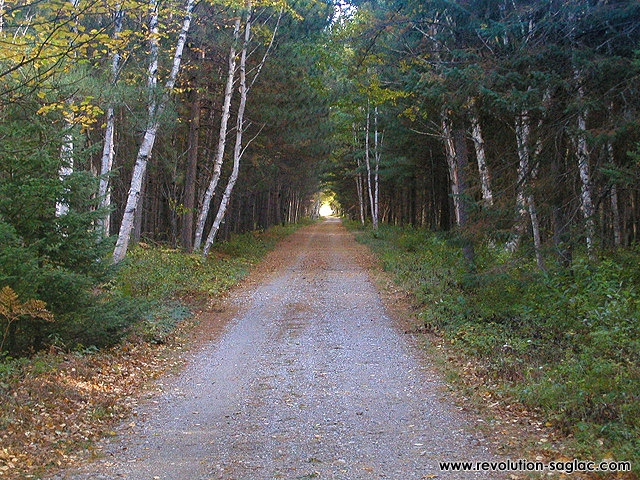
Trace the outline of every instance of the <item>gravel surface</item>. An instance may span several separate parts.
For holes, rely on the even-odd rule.
[[[361,247],[336,219],[302,228],[279,245],[267,262],[274,268],[257,283],[238,290],[230,299],[240,310],[218,339],[197,350],[186,369],[164,387],[164,394],[146,403],[135,427],[123,426],[119,436],[103,445],[104,457],[73,471],[61,472],[55,479],[134,479],[191,480],[334,479],[349,480],[381,478],[403,480],[425,479],[502,478],[497,473],[442,473],[437,463],[442,460],[490,460],[495,458],[484,445],[480,435],[465,426],[473,422],[447,400],[443,382],[423,358],[424,353],[396,328],[386,312],[365,268],[357,258]]]

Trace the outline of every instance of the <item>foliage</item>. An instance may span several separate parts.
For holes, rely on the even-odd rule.
[[[14,322],[18,321],[22,316],[32,320],[53,321],[51,313],[46,310],[45,303],[39,300],[30,299],[23,302],[19,300],[18,296],[9,286],[5,286],[0,291],[0,317],[2,320],[2,337],[0,341],[0,350],[1,352],[9,335],[11,330],[15,328]]]
[[[426,327],[442,331],[458,351],[482,361],[485,377],[501,383],[503,394],[515,397],[528,406],[541,412],[559,428],[574,435],[582,452],[596,455],[610,449],[618,459],[632,459],[640,456],[640,415],[637,399],[640,394],[640,285],[639,252],[636,250],[606,255],[593,264],[578,256],[569,269],[542,273],[530,263],[505,260],[492,246],[485,246],[479,255],[481,265],[472,279],[465,270],[459,248],[451,236],[408,227],[381,226],[378,232],[368,231],[358,234],[358,239],[372,248],[379,256],[384,268],[392,273],[398,283],[413,293],[420,306],[418,316]],[[600,447],[597,438],[605,444]]]
[[[0,355],[0,395],[3,399],[0,410],[0,474],[7,478],[32,478],[63,465],[73,465],[81,459],[78,450],[94,450],[93,442],[105,436],[112,436],[114,426],[126,418],[137,405],[134,394],[165,370],[176,366],[179,362],[175,355],[169,355],[168,346],[158,346],[145,343],[126,342],[116,348],[99,350],[90,347],[63,353],[55,347],[28,357],[13,358]]]
[[[101,290],[100,285],[108,279],[110,272],[106,259],[110,243],[101,238],[94,228],[94,223],[105,214],[97,206],[95,195],[97,180],[87,172],[79,171],[62,178],[55,174],[64,162],[59,152],[63,140],[55,124],[35,117],[28,123],[17,112],[13,112],[12,119],[0,124],[0,131],[4,139],[0,151],[3,160],[0,167],[0,285],[11,289],[21,298],[36,301],[53,315],[53,321],[44,322],[33,316],[24,316],[21,321],[12,324],[4,347],[15,352],[40,348],[47,338],[55,334],[63,337],[66,343],[87,343],[107,344],[117,340],[136,315],[136,307],[119,298],[111,296]],[[82,164],[89,152],[77,142],[74,154],[76,163]],[[56,203],[65,203],[70,208],[65,215],[56,215]],[[28,109],[22,115],[30,114]]]
[[[186,294],[215,295],[225,291],[246,275],[248,269],[263,257],[266,252],[274,246],[277,241],[293,231],[296,225],[274,226],[265,232],[250,232],[234,236],[227,241],[217,244],[210,257],[204,258],[199,254],[187,254],[179,250],[162,247],[154,247],[140,242],[131,252],[120,269],[115,284],[115,289],[125,295],[155,301],[170,298],[177,298]]]

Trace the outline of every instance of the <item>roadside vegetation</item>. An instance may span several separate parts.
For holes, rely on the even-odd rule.
[[[20,338],[37,326],[42,337],[37,350],[28,355],[3,353],[0,359],[0,414],[0,476],[4,478],[30,478],[45,470],[77,461],[80,450],[91,449],[94,440],[106,435],[113,435],[115,424],[136,414],[137,399],[153,378],[180,365],[186,337],[197,321],[191,311],[203,308],[205,300],[218,299],[245,276],[281,238],[293,232],[299,225],[289,224],[258,232],[244,233],[216,245],[207,258],[158,245],[138,244],[119,268],[111,271],[111,276],[94,288],[92,305],[121,305],[126,315],[112,314],[110,322],[91,316],[91,311],[78,310],[72,322],[73,328],[55,318],[45,322],[37,318],[21,315],[16,322],[16,334]]]
[[[476,271],[468,272],[459,243],[453,234],[430,232],[408,226],[398,227],[381,225],[377,231],[371,229],[359,230],[356,238],[377,253],[383,267],[403,289],[411,293],[416,304],[416,317],[426,330],[441,335],[458,357],[473,360],[483,383],[495,396],[518,402],[537,413],[565,435],[567,444],[584,458],[611,458],[634,461],[640,458],[640,341],[639,253],[636,248],[603,253],[596,261],[588,261],[586,255],[576,254],[570,266],[540,271],[531,259],[513,257],[495,246],[485,245],[477,248]],[[349,228],[355,229],[362,226],[351,221]]]

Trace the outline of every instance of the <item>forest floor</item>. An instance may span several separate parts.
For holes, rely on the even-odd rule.
[[[252,479],[345,479],[518,478],[510,474],[441,472],[438,462],[450,460],[500,460],[494,439],[476,427],[480,419],[452,400],[447,386],[430,361],[420,339],[405,333],[405,320],[387,310],[371,276],[372,257],[367,248],[358,244],[337,219],[301,228],[280,242],[242,286],[236,289],[216,311],[204,309],[198,328],[196,345],[188,350],[185,369],[156,382],[160,392],[139,403],[135,422],[125,421],[114,436],[96,443],[91,459],[56,475],[54,479]]]

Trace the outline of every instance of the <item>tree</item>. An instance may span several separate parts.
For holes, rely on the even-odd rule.
[[[153,148],[160,123],[160,119],[168,101],[168,97],[176,82],[182,58],[182,54],[191,22],[194,0],[187,0],[182,27],[176,45],[173,57],[172,67],[160,98],[156,100],[154,88],[156,82],[158,55],[156,40],[153,32],[157,25],[156,3],[152,3],[152,13],[150,27],[152,32],[149,74],[149,88],[150,100],[148,106],[147,126],[137,156],[126,205],[112,259],[117,263],[125,257],[134,223],[134,216],[139,204],[140,194],[145,171]]]

